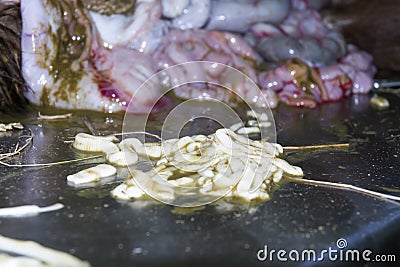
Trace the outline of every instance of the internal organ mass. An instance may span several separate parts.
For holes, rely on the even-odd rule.
[[[241,80],[234,81],[231,88],[246,100],[262,105],[258,98],[264,95],[271,107],[276,107],[280,101],[290,105],[314,108],[319,103],[338,100],[352,93],[367,93],[371,88],[375,69],[370,55],[345,42],[341,34],[327,27],[324,23],[318,11],[314,9],[304,0],[283,0],[246,1],[208,0],[201,1],[187,0],[138,0],[131,12],[107,12],[89,6],[88,1],[70,0],[21,0],[21,6],[23,27],[22,32],[22,62],[23,74],[31,89],[25,95],[32,103],[70,109],[88,109],[109,112],[125,111],[132,98],[132,104],[129,111],[138,113],[147,112],[162,94],[161,87],[168,85],[156,80],[150,90],[139,90],[140,86],[153,74],[170,66],[190,61],[206,60],[225,64],[243,72],[257,84],[261,90],[254,90]],[[209,86],[186,86],[175,91],[177,95],[184,98],[199,97],[211,97],[227,101],[235,101],[230,92]],[[211,70],[204,67],[195,71],[216,83],[224,79],[223,70]],[[181,75],[193,75],[194,71],[182,71]]]

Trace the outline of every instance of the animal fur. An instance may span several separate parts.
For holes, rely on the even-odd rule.
[[[19,3],[0,1],[0,111],[10,111],[20,109],[26,106],[27,102],[24,96],[24,92],[29,89],[23,77],[21,69],[21,46],[20,42],[22,26],[20,7]]]

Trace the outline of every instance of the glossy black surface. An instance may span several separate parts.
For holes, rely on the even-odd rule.
[[[28,204],[47,205],[57,202],[65,204],[65,209],[33,217],[0,219],[0,234],[13,238],[34,240],[47,246],[67,252],[89,261],[94,266],[207,266],[266,266],[283,265],[316,266],[334,265],[349,266],[350,262],[277,262],[258,262],[256,252],[267,244],[270,249],[314,249],[318,252],[329,247],[334,248],[338,238],[346,238],[349,248],[362,250],[367,248],[376,253],[394,254],[400,260],[400,206],[389,202],[352,192],[335,189],[300,184],[288,183],[275,192],[271,201],[255,205],[229,205],[209,206],[185,215],[178,209],[169,206],[143,201],[128,203],[118,202],[109,196],[109,192],[117,183],[86,189],[69,187],[66,181],[66,176],[101,160],[39,168],[0,167],[0,203],[2,207]],[[392,105],[388,110],[378,111],[371,109],[368,96],[356,96],[337,103],[325,104],[314,110],[299,109],[282,106],[275,111],[278,137],[278,142],[284,145],[311,145],[333,143],[350,143],[350,150],[334,150],[304,151],[288,153],[287,160],[303,168],[306,178],[347,183],[382,192],[400,196],[400,101],[398,96],[386,94]],[[35,133],[34,142],[21,156],[11,162],[33,163],[50,162],[86,156],[73,151],[65,141],[80,131],[89,132],[82,120],[83,113],[75,114],[70,120],[51,122],[37,120],[34,112],[13,117],[1,115],[1,121],[20,120]],[[119,115],[104,115],[88,113],[86,117],[98,132],[120,130],[122,119]],[[0,145],[1,153],[9,151],[19,135],[29,133],[25,132],[0,133]],[[353,262],[353,266],[390,266],[385,264]]]

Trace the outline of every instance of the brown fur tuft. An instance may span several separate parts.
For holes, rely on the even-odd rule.
[[[20,4],[0,2],[0,111],[11,111],[20,109],[27,105],[27,101],[23,93],[28,90],[28,86],[23,78],[21,66],[21,46],[20,41],[22,29],[22,23],[20,9]]]

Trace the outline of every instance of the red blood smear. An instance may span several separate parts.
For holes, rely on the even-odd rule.
[[[131,102],[130,106],[127,108],[127,112],[138,114],[154,113],[158,113],[168,108],[172,105],[172,100],[165,96],[161,97],[156,103],[140,103],[140,101],[136,101],[139,105],[134,105],[135,101]],[[131,100],[131,96],[125,94],[115,87],[111,81],[104,79],[99,79],[97,82],[98,88],[102,96],[112,99],[118,99],[121,101],[125,101],[129,103]]]
[[[98,82],[98,87],[102,95],[102,96],[113,99],[120,99],[119,91],[112,86],[112,84],[105,82]]]
[[[351,92],[351,88],[353,87],[353,83],[350,79],[345,83],[340,83],[340,87],[343,93],[343,95],[344,97],[349,96]]]
[[[158,113],[167,109],[171,107],[172,105],[172,101],[169,97],[165,96],[159,99],[159,100],[153,107],[151,111],[151,113]]]

